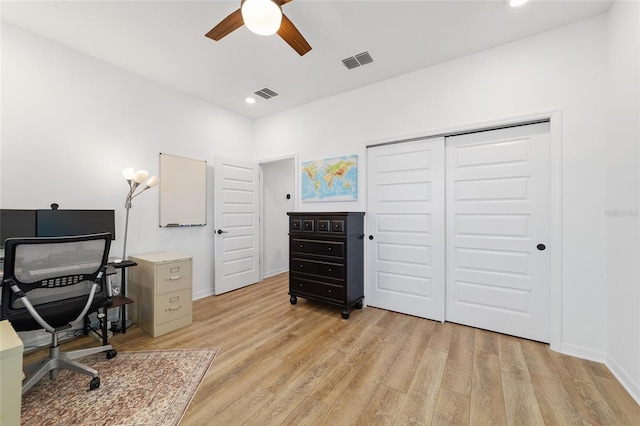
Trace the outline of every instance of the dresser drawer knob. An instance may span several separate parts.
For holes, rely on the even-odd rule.
[[[328,251],[332,251],[332,248],[330,247],[329,246]]]
[[[328,268],[328,271],[331,272],[332,272],[332,268]]]
[[[329,288],[328,293],[331,293],[333,291],[330,289]]]
[[[299,267],[302,268],[305,266],[302,264],[301,263]]]

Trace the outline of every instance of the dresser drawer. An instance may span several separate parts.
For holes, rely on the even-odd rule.
[[[302,229],[302,219],[296,218],[291,218],[290,221],[290,231],[293,232],[301,231]]]
[[[344,242],[336,241],[321,241],[304,239],[294,238],[290,238],[290,248],[291,252],[305,253],[325,256],[340,257],[344,257]]]
[[[157,297],[156,304],[157,302],[156,313],[157,311],[156,325],[160,325],[179,318],[191,315],[191,309],[192,305],[191,298],[191,293],[189,289],[185,289],[177,292],[165,294]]]
[[[346,294],[344,286],[320,282],[306,279],[295,276],[290,278],[290,292],[303,296],[306,295],[318,297],[324,299],[329,299],[338,302],[343,302],[345,298]]]
[[[318,261],[308,259],[296,258],[292,258],[290,262],[290,271],[293,272],[303,273],[342,279],[344,276],[344,265],[337,263]]]
[[[168,263],[164,263],[157,265],[157,286],[156,290],[158,295],[179,290],[191,288],[191,264],[189,260]]]

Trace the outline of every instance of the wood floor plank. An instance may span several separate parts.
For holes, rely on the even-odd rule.
[[[459,394],[469,396],[471,389],[473,362],[473,350],[469,349],[474,347],[475,331],[472,327],[459,326],[455,328],[449,349],[449,355],[442,386]]]
[[[457,326],[452,323],[435,323],[434,329],[432,333],[432,337],[429,342],[428,345],[429,348],[437,350],[444,352],[448,352],[450,346],[454,331]]]
[[[447,354],[441,351],[427,348],[424,353],[411,384],[403,401],[398,414],[396,423],[400,425],[430,425],[435,411],[438,396],[447,361]]]
[[[397,415],[404,393],[390,387],[381,384],[378,388],[357,420],[356,425],[366,426],[373,425],[392,425]]]
[[[324,416],[328,409],[328,407],[322,403],[310,397],[306,397],[292,412],[282,423],[284,425],[309,426],[320,424],[319,421]]]
[[[327,414],[323,417],[322,421],[329,424],[351,425],[356,423],[364,410],[368,402],[372,397],[380,385],[390,366],[396,358],[399,349],[396,345],[386,342],[382,342],[375,351],[371,351],[366,353],[358,370],[356,375],[351,376],[349,381],[340,398],[337,398]]]
[[[576,425],[581,423],[580,417],[576,409],[573,404],[569,395],[561,381],[535,374],[531,374],[532,381],[540,407],[541,412],[546,424],[563,425]]]
[[[521,340],[521,346],[529,374],[534,374],[552,379],[560,380],[560,377],[557,372],[556,367],[551,355],[548,345],[537,342],[526,340]]]
[[[446,388],[441,388],[433,418],[432,424],[437,425],[450,425],[454,426],[459,425],[467,425],[471,424],[470,419],[470,396],[460,394]]]
[[[504,395],[502,387],[500,362],[498,355],[485,350],[478,350],[474,352],[473,361],[473,371],[470,400],[470,418],[474,425],[505,425],[507,422],[505,410]]]
[[[516,339],[510,336],[498,336],[498,344],[506,418],[509,424],[538,425],[544,423],[540,408],[530,376],[519,339]]]
[[[498,351],[497,334],[492,332],[480,329],[475,329],[474,352],[482,351],[488,354],[498,355]]]
[[[428,321],[418,320],[413,331],[407,338],[405,343],[402,347],[395,361],[384,378],[384,384],[405,393],[408,391],[427,346],[433,326],[433,322]]]
[[[606,396],[607,403],[621,423],[627,425],[640,425],[640,405],[637,405],[631,396],[615,378],[608,378],[597,376],[592,379],[599,392],[600,390],[601,395]]]
[[[295,369],[289,364],[285,363],[278,370],[286,369],[294,372],[294,377],[283,387],[274,392],[274,396],[249,419],[249,424],[262,425],[280,424],[295,410],[297,406],[303,403],[310,391],[324,376],[327,372],[334,368],[345,355],[333,349],[329,351],[314,357],[312,362],[305,363],[305,366],[299,369]]]

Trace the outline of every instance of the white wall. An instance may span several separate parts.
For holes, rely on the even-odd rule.
[[[121,257],[125,214],[124,201],[128,188],[120,170],[130,165],[158,174],[160,152],[207,161],[212,165],[216,154],[239,158],[252,158],[253,125],[251,120],[175,91],[3,22],[2,27],[2,89],[0,203],[1,208],[47,209],[54,202],[67,209],[116,209],[116,237],[111,250],[112,256]],[[150,190],[134,200],[130,215],[127,254],[157,251],[170,251],[193,256],[194,297],[213,294],[213,226],[212,168],[208,166],[207,226],[190,228],[159,228],[159,194],[157,189]]]
[[[606,347],[606,308],[605,221],[602,213],[605,203],[605,165],[607,46],[607,17],[604,15],[518,42],[452,61],[256,121],[255,127],[257,156],[261,156],[298,151],[301,161],[358,153],[365,142],[400,139],[407,135],[432,134],[441,130],[556,109],[562,109],[562,188],[563,194],[562,259],[562,351],[604,361]],[[357,203],[300,204],[301,209],[366,210],[366,196],[361,192]],[[361,166],[359,181],[365,182]]]
[[[634,395],[640,395],[640,272],[639,268],[640,248],[639,216],[640,174],[640,29],[640,2],[615,2],[608,15],[609,33],[609,83],[606,182],[607,197],[604,214],[606,219],[607,245],[606,259],[607,263],[608,305],[607,338],[607,363],[617,375],[624,377],[623,381]]]
[[[295,165],[294,158],[280,161],[266,163],[261,165],[261,178],[263,190],[262,206],[263,212],[261,225],[263,238],[262,269],[264,278],[289,270],[288,216],[285,214],[290,211],[295,211]],[[290,194],[291,198],[287,200],[286,195]]]

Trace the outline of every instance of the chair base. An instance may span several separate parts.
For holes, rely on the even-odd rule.
[[[41,379],[48,373],[51,379],[57,379],[60,369],[64,369],[91,376],[93,379],[98,378],[99,374],[97,370],[75,361],[75,359],[89,355],[113,350],[112,345],[109,345],[66,352],[60,352],[60,348],[58,345],[49,347],[49,357],[30,365],[26,366],[24,370],[26,377],[23,382],[22,391],[23,395]]]

